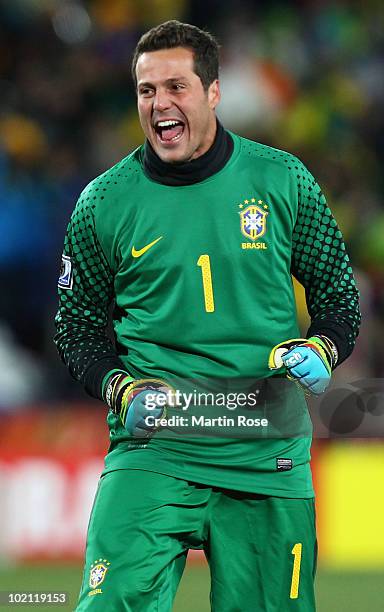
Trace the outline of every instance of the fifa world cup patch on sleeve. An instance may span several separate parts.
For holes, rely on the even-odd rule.
[[[286,458],[277,458],[276,461],[276,465],[277,471],[288,471],[292,469],[292,459]]]
[[[58,282],[58,287],[65,289],[72,289],[73,281],[73,271],[72,262],[70,257],[62,254],[62,259],[61,263],[60,274]]]

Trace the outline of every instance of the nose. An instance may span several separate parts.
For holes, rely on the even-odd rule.
[[[172,103],[170,97],[167,92],[166,90],[161,89],[157,89],[156,92],[153,103],[153,106],[154,110],[163,111],[169,108],[171,108],[170,107]]]

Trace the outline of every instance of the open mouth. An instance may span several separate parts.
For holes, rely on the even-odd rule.
[[[171,119],[167,120],[158,121],[155,125],[155,130],[158,136],[162,143],[172,143],[178,141],[182,136],[184,132],[184,123],[181,121]]]

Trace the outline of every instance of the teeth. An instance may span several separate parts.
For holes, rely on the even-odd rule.
[[[177,125],[180,123],[178,121],[170,120],[164,120],[166,121],[161,121],[157,123],[157,126],[160,127],[167,127]]]

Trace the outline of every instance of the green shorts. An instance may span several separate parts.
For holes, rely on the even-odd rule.
[[[314,579],[316,564],[316,542],[314,500],[285,498],[243,493],[209,487],[153,472],[129,469],[107,473],[100,481],[89,524],[83,582],[77,612],[95,611],[171,612],[176,591],[184,569],[188,549],[204,549],[209,564],[211,576],[211,609],[215,612],[311,612],[315,611],[314,592]]]

